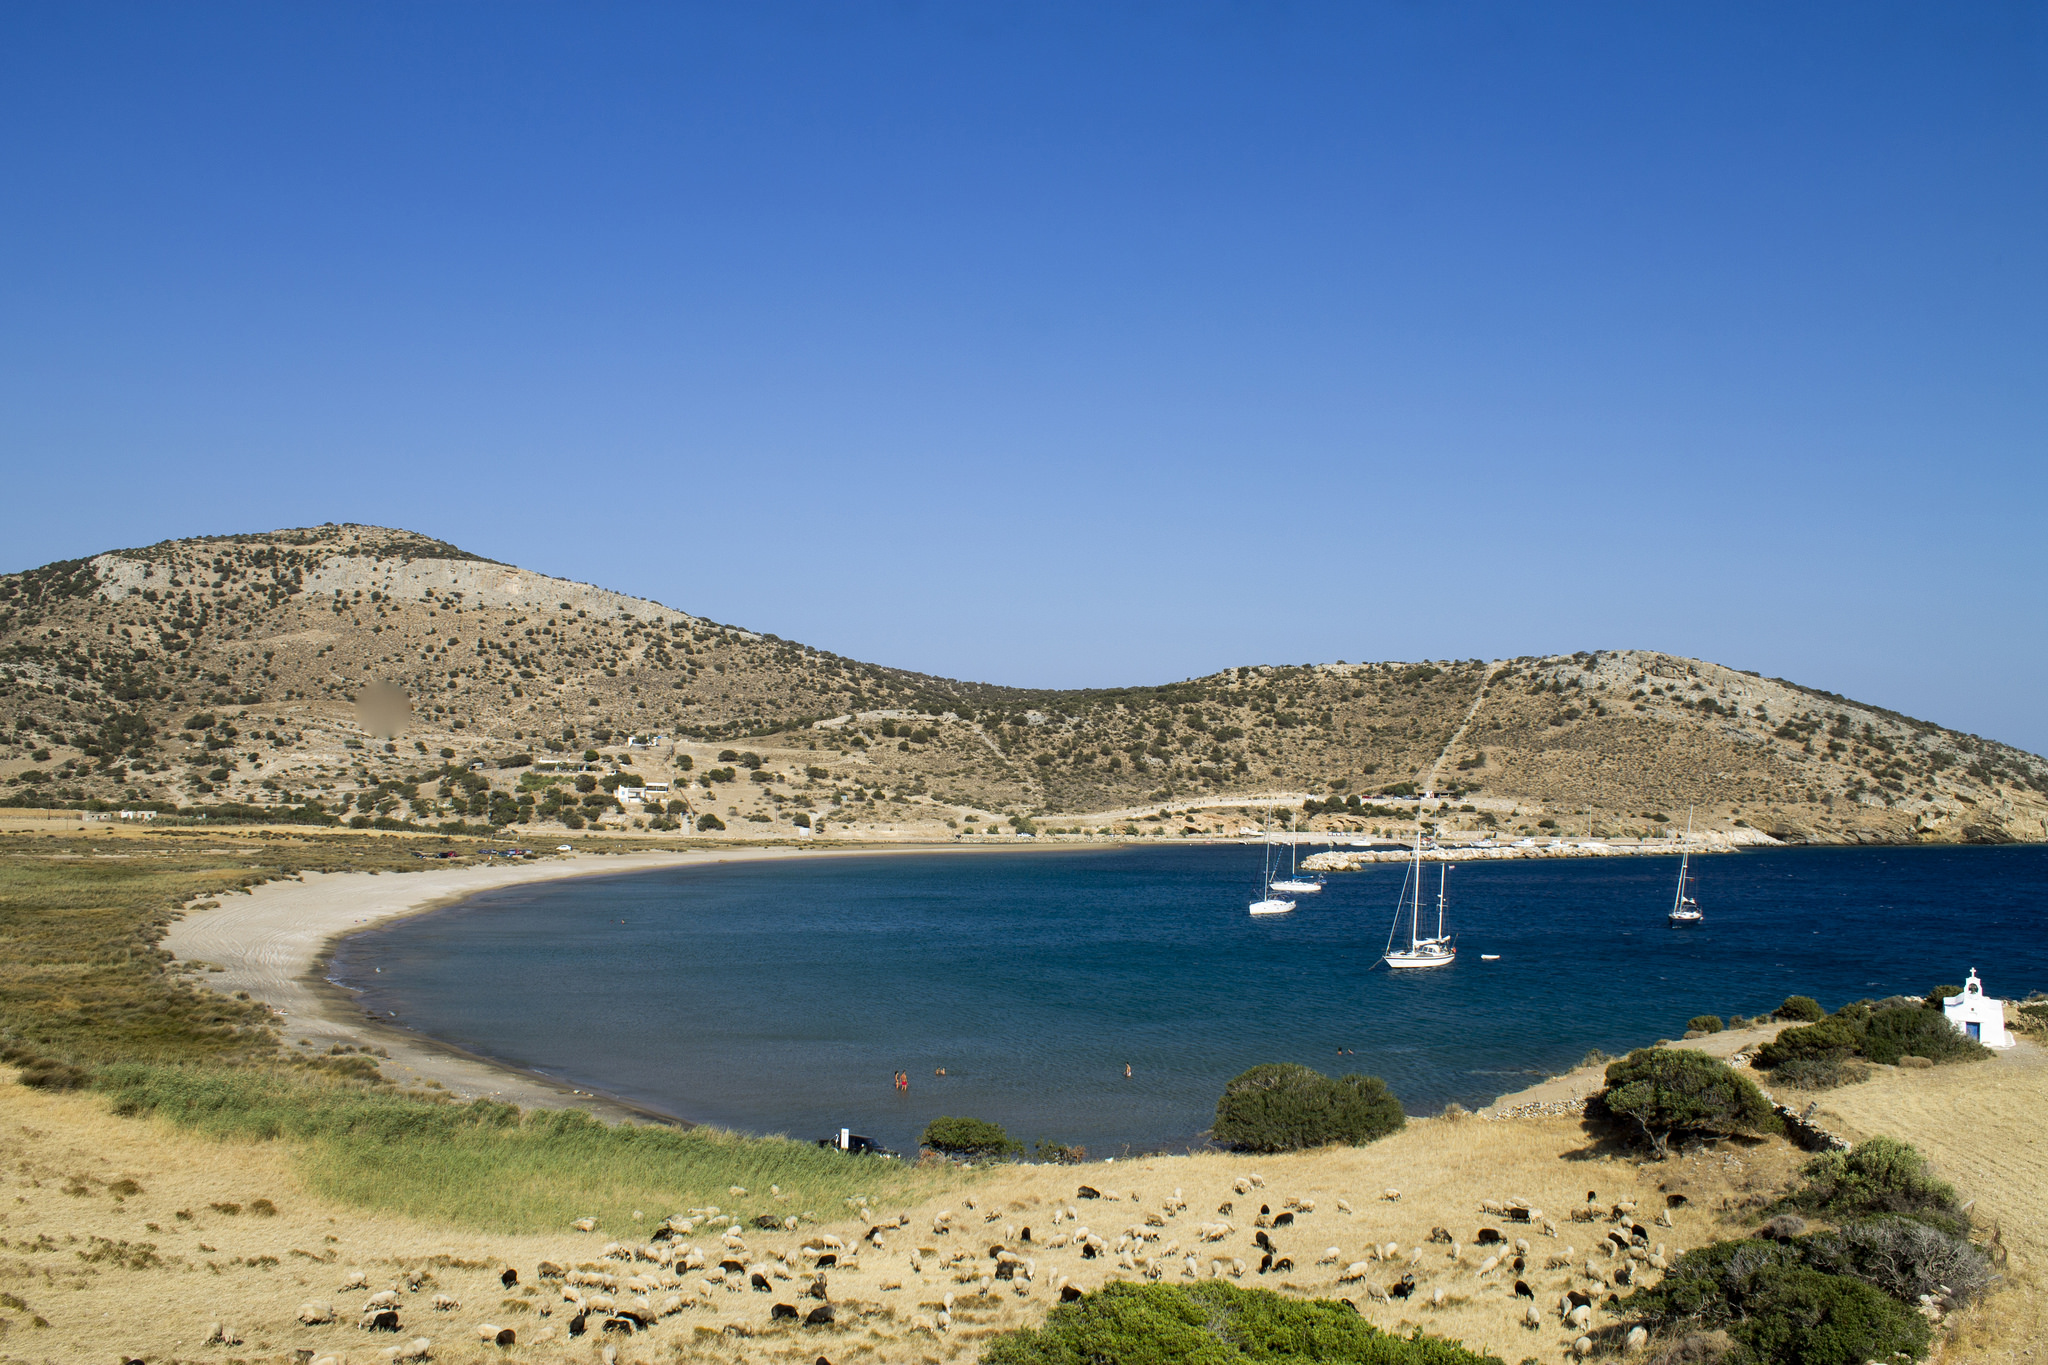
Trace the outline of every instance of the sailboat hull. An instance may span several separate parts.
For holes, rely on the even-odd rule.
[[[1454,949],[1440,953],[1388,953],[1383,960],[1391,969],[1419,969],[1449,965],[1454,961],[1456,954]]]
[[[1296,907],[1293,901],[1270,899],[1252,903],[1249,908],[1249,913],[1253,916],[1283,914],[1293,911]]]

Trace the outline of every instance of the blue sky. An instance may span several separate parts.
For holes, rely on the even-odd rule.
[[[617,588],[854,656],[949,675],[1041,686],[1158,682],[1246,662],[1467,657],[1640,646],[1714,658],[2047,751],[2048,9],[2040,5],[828,4],[773,5],[8,5],[0,23],[0,452],[12,498],[0,568],[176,537],[343,520],[409,526],[497,559]]]

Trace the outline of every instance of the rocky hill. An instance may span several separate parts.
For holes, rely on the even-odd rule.
[[[1005,829],[1213,833],[1241,828],[1259,806],[1283,801],[1307,828],[1372,832],[1427,814],[1444,824],[1630,837],[1694,818],[1704,828],[1804,841],[2037,840],[2048,836],[2048,764],[2035,755],[1808,687],[1640,650],[1515,659],[1248,666],[1157,687],[1043,692],[933,677],[862,663],[639,599],[489,561],[409,531],[330,525],[275,533],[180,540],[0,577],[0,793],[10,805],[261,806],[294,817],[433,827],[457,821],[581,828],[594,821],[737,836],[815,831],[881,836]],[[654,783],[641,803],[615,796]]]

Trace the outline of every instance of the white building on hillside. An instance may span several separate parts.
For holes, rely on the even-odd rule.
[[[2005,1028],[2003,1001],[1985,996],[1981,981],[1973,968],[1961,994],[1943,1000],[1943,1010],[1950,1023],[1971,1039],[1991,1048],[2010,1048],[2016,1044]]]

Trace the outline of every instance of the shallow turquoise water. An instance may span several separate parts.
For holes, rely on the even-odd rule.
[[[1020,1138],[1084,1143],[1094,1156],[1198,1143],[1224,1081],[1254,1063],[1283,1060],[1383,1076],[1413,1113],[1480,1103],[1570,1065],[1594,1046],[1612,1052],[1680,1033],[1693,1014],[1760,1013],[1796,991],[1826,1003],[1926,990],[1978,968],[1994,996],[2048,988],[2048,848],[1772,850],[1696,860],[1705,926],[1666,928],[1675,857],[1461,864],[1451,875],[1451,917],[1461,954],[1450,968],[1393,974],[1378,966],[1404,873],[1398,865],[1338,876],[1292,915],[1253,920],[1244,911],[1258,868],[1255,848],[1166,848],[791,860],[590,878],[496,892],[347,940],[331,968],[380,1018],[673,1115],[754,1131],[819,1137],[843,1125],[903,1148],[940,1113],[992,1118]],[[895,1070],[911,1073],[908,1095],[892,1090]]]

